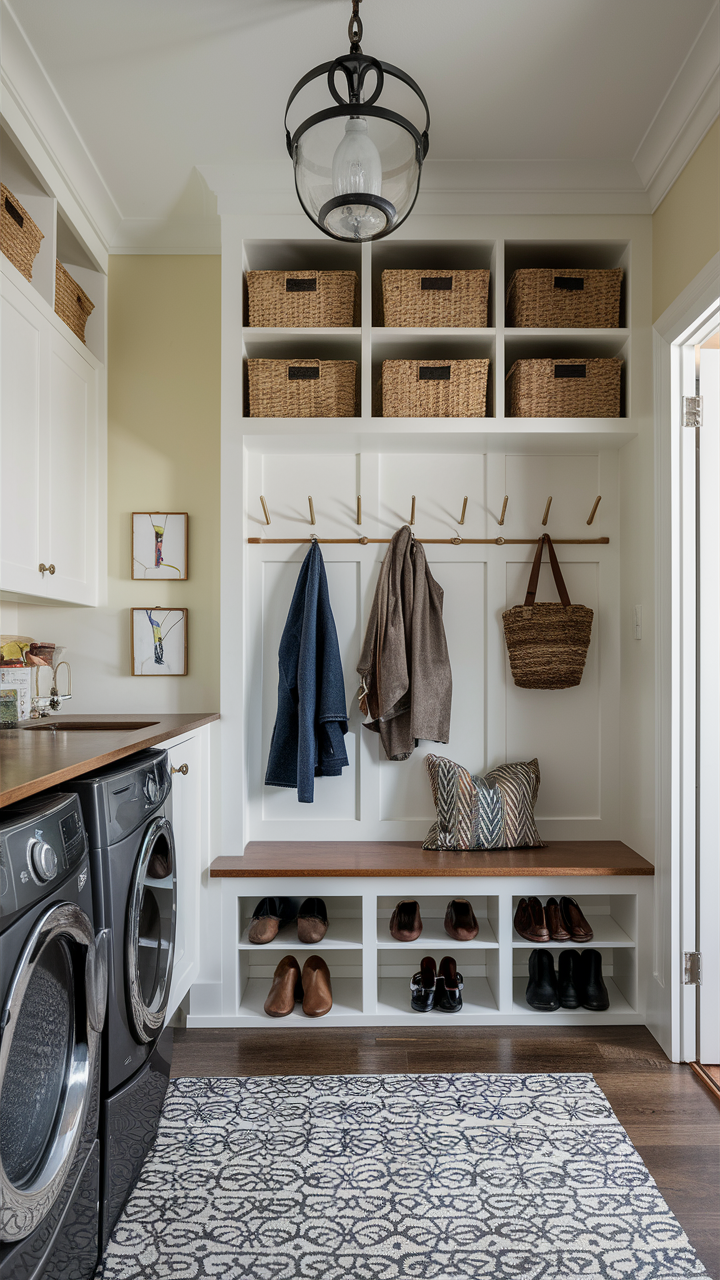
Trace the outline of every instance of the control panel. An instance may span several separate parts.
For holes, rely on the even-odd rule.
[[[33,798],[3,810],[0,814],[0,927],[4,927],[16,915],[47,895],[49,889],[62,882],[84,858],[89,848],[78,797],[74,794],[53,794]]]

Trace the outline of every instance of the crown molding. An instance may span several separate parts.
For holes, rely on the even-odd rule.
[[[652,121],[633,158],[641,182],[648,194],[652,213],[657,208],[720,113],[720,0],[716,1],[706,21]]]
[[[57,197],[59,209],[80,235],[98,266],[106,271],[108,250],[122,216],[98,169],[7,0],[1,0],[0,21],[2,25],[2,52],[0,113],[4,124],[46,187]]]

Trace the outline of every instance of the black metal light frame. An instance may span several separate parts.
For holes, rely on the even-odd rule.
[[[416,82],[403,70],[363,53],[359,43],[364,28],[358,14],[359,0],[353,0],[353,12],[348,29],[351,45],[349,53],[313,68],[296,84],[287,102],[284,122],[287,150],[293,161],[296,191],[301,205],[309,218],[324,234],[347,243],[349,238],[337,235],[324,225],[323,220],[333,209],[348,203],[348,195],[336,196],[322,205],[316,220],[304,203],[297,184],[297,144],[303,134],[316,125],[334,119],[361,116],[386,120],[405,130],[414,139],[418,173],[412,204],[399,219],[391,203],[382,197],[361,192],[362,203],[379,209],[388,219],[388,226],[366,240],[380,239],[397,229],[411,213],[417,200],[423,163],[429,148],[430,113],[426,99]],[[327,75],[328,88],[336,105],[314,114],[301,123],[291,136],[287,123],[290,107],[302,89],[314,80]],[[421,132],[410,120],[396,112],[377,104],[383,89],[386,76],[391,76],[408,86],[418,97],[425,111],[425,129]],[[365,80],[371,70],[376,74],[375,88],[367,100],[361,101]],[[339,72],[344,75],[349,98],[344,99],[337,89],[336,76]]]

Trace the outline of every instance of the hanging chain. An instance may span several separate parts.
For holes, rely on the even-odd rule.
[[[356,53],[360,51],[360,44],[363,34],[363,25],[359,15],[359,5],[362,0],[352,0],[352,14],[348,28],[348,34],[351,46],[351,52]]]

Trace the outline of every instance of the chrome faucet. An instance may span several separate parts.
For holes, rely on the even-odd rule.
[[[72,696],[72,686],[71,669],[69,663],[64,660],[57,663],[52,672],[52,683],[48,697],[41,696],[39,686],[40,672],[43,668],[38,665],[35,669],[35,695],[32,700],[32,713],[43,718],[47,717],[50,713],[59,711],[63,701],[69,700]],[[67,694],[60,694],[57,687],[58,671],[64,665],[67,669]]]

